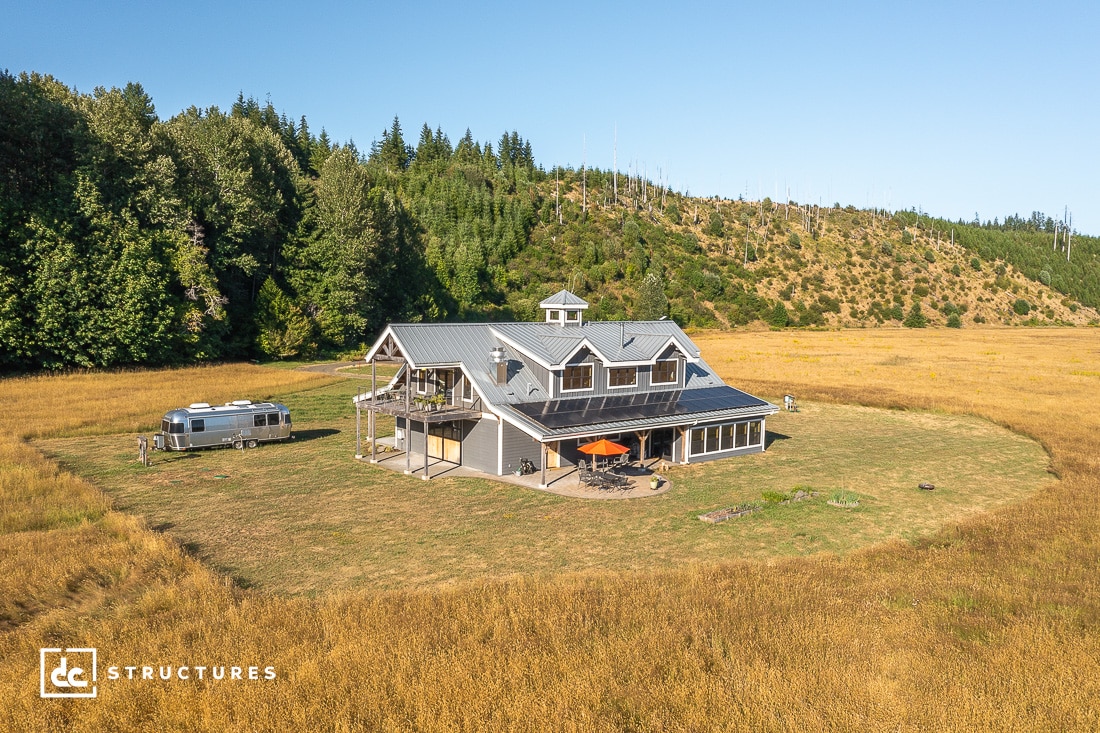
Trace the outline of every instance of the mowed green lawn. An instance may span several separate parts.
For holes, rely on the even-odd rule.
[[[137,515],[243,585],[278,593],[309,594],[344,588],[399,588],[454,582],[476,577],[602,569],[647,569],[734,558],[760,560],[822,552],[844,553],[892,538],[915,539],[978,512],[1021,499],[1055,480],[1047,471],[1048,459],[1038,443],[974,418],[806,403],[799,414],[779,414],[768,420],[769,448],[764,454],[671,469],[672,491],[641,499],[607,501],[568,498],[485,479],[447,478],[425,481],[355,461],[355,414],[351,399],[362,381],[347,380],[282,398],[294,415],[297,440],[244,451],[221,450],[153,455],[152,468],[137,464],[135,435],[89,436],[43,440],[35,444],[67,467],[95,481],[122,511]],[[805,485],[823,493],[816,499],[789,505],[769,505],[754,515],[713,525],[698,521],[697,514],[761,498],[762,490],[788,491]],[[854,510],[827,506],[826,499],[835,489],[858,493],[862,504]],[[926,480],[937,485],[931,493],[915,488]]]

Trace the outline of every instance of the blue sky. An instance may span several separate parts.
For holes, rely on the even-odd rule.
[[[411,143],[425,121],[457,140],[469,126],[476,139],[494,141],[512,129],[531,141],[538,163],[611,168],[616,129],[619,169],[636,166],[693,195],[792,197],[800,201],[921,210],[952,219],[1072,211],[1076,230],[1100,235],[1100,6],[1093,2],[758,3],[523,3],[155,2],[1,1],[0,68],[47,73],[83,92],[137,81],[150,93],[163,119],[191,105],[229,107],[241,91],[296,119],[305,114],[313,130],[366,149],[397,114]]]

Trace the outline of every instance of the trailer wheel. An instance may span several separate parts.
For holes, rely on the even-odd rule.
[[[236,449],[242,449],[243,447],[243,441],[239,440],[234,440],[233,443],[233,448]]]
[[[253,439],[254,440],[249,440],[247,443],[247,447],[250,448],[256,448],[258,443],[257,442],[257,441]]]

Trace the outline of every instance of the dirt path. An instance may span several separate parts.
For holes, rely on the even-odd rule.
[[[370,379],[370,374],[354,374],[341,371],[356,366],[361,366],[363,362],[334,362],[328,363],[297,367],[296,370],[310,372],[321,373],[349,378],[362,379]]]

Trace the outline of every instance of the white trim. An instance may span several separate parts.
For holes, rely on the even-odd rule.
[[[562,373],[561,377],[562,381],[562,395],[583,392],[589,392],[594,390],[594,364],[587,362],[585,363],[567,365],[562,368]],[[566,389],[564,385],[565,377],[564,370],[568,368],[582,368],[586,367],[590,370],[589,378],[590,386],[586,388]]]
[[[764,428],[764,417],[757,419],[736,420],[731,422],[713,423],[701,425],[691,425],[688,431],[686,444],[684,448],[686,457],[690,458],[716,455],[754,448],[763,448],[766,440],[766,432]],[[692,431],[701,430],[705,431],[714,428],[718,428],[719,447],[721,443],[721,429],[727,426],[734,426],[733,439],[734,445],[724,449],[720,447],[715,450],[705,450],[706,440],[704,431],[704,451],[697,453],[691,449],[692,438]],[[737,434],[736,426],[742,424],[746,425],[746,441],[751,434],[750,425],[755,422],[761,423],[760,440],[756,443],[747,443],[741,446],[736,446]]]
[[[504,475],[503,462],[503,443],[504,419],[498,420],[497,439],[497,451],[498,455],[497,466],[497,475],[500,476]]]
[[[677,385],[681,384],[680,373],[684,369],[680,368],[680,363],[678,359],[659,359],[654,361],[651,367],[650,378],[650,386],[662,386]],[[677,367],[674,380],[664,382],[658,382],[654,381],[654,377],[657,364],[671,362],[675,363]]]
[[[569,360],[573,358],[581,349],[588,348],[604,365],[615,363],[607,358],[585,337],[580,342],[572,352],[568,353],[560,363],[553,366],[553,368],[563,368],[570,365]]]
[[[638,387],[639,378],[638,377],[638,367],[636,366],[632,367],[634,369],[634,382],[630,384],[620,385],[611,385],[611,372],[615,369],[629,369],[631,367],[615,366],[605,366],[605,372],[607,376],[607,383],[606,388],[610,390],[617,390],[634,388]]]

